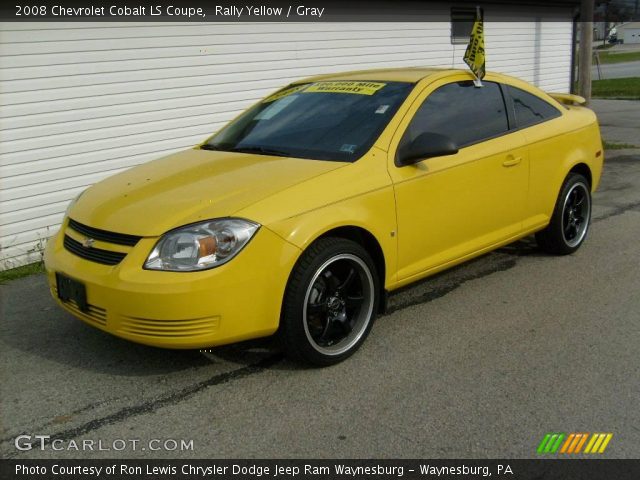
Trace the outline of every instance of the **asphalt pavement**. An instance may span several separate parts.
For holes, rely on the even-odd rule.
[[[640,77],[640,61],[634,61],[630,62],[603,64],[599,66],[592,66],[592,78],[595,80],[610,79],[634,77]]]
[[[602,458],[640,458],[640,355],[640,255],[640,149],[606,151],[606,164],[600,189],[594,197],[593,224],[585,244],[576,254],[560,258],[542,254],[530,237],[392,295],[389,313],[379,318],[363,348],[348,361],[327,369],[304,369],[286,359],[266,340],[215,349],[212,353],[161,350],[128,343],[87,326],[55,307],[41,274],[1,285],[0,348],[0,456],[7,458],[280,458],[284,457],[343,458],[530,458],[546,432],[613,432],[613,437]],[[20,435],[50,435],[63,450],[17,450],[14,439]],[[609,111],[611,133],[621,126],[612,112],[630,107],[628,115],[639,121],[640,103],[594,103],[594,108]],[[102,443],[103,450],[76,450],[83,440]],[[183,440],[188,449],[150,451],[150,446],[172,448]]]
[[[640,148],[640,101],[622,100],[615,100],[593,99],[590,106],[597,112],[602,136],[607,141],[611,143],[631,145]],[[622,153],[614,151],[615,152],[609,152],[609,156],[614,155],[619,157]]]

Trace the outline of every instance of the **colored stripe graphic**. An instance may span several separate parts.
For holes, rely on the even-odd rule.
[[[572,435],[574,435],[574,439],[568,449],[566,453],[573,454],[578,454],[581,450],[589,435],[588,433],[577,433]]]
[[[571,433],[567,438],[560,451],[560,453],[567,453],[567,451],[570,445],[574,439],[575,438],[575,434],[573,433]]]
[[[601,445],[600,449],[599,449],[598,453],[603,454],[608,445],[613,435],[612,433],[608,433],[605,439]]]
[[[581,450],[587,439],[589,435],[588,433],[584,433],[583,435],[582,433],[582,437],[577,445],[574,453],[580,453]]]
[[[612,433],[594,433],[589,441],[585,450],[585,453],[589,453],[593,454],[596,453],[602,454],[606,449],[613,435]]]
[[[545,435],[537,449],[537,454],[552,454],[556,453],[567,454],[580,454],[586,443],[586,447],[583,453],[592,454],[597,453],[602,454],[606,449],[613,435],[612,433],[593,433],[589,439],[590,433],[572,433],[568,434],[551,432]]]
[[[538,454],[556,453],[562,441],[565,437],[565,433],[547,433],[539,445],[537,451]]]
[[[565,434],[561,433],[562,434],[558,434],[557,440],[555,442],[552,447],[550,451],[550,453],[556,453],[561,443],[565,436]]]
[[[545,436],[539,445],[537,451],[538,454],[540,454],[544,453],[544,450],[547,443],[551,436],[551,434],[546,434]]]
[[[575,452],[575,449],[578,443],[581,438],[581,434],[575,434],[574,439],[569,448],[567,453],[571,454]]]

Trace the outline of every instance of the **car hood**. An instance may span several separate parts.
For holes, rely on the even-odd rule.
[[[345,163],[195,149],[190,149],[136,167],[106,179],[87,189],[69,211],[69,216],[80,223],[104,230],[142,236],[158,236],[175,227],[207,219],[229,216],[240,210],[277,192],[324,173],[343,167]]]

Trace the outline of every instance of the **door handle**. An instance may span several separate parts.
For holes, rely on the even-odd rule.
[[[512,167],[517,165],[521,163],[522,159],[522,157],[515,157],[511,155],[509,155],[505,161],[501,164],[505,167]]]

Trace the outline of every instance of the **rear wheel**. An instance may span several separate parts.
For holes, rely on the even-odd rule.
[[[536,240],[541,248],[550,253],[564,255],[575,252],[581,245],[586,237],[589,227],[591,216],[591,197],[589,183],[583,175],[575,173],[570,173],[564,183],[556,203],[550,223],[546,228],[536,234]]]
[[[326,366],[338,363],[353,354],[365,340],[372,326],[379,300],[379,281],[373,261],[365,249],[355,242],[340,238],[323,238],[314,243],[302,256],[294,268],[285,295],[279,336],[287,353],[295,359],[318,366]]]

